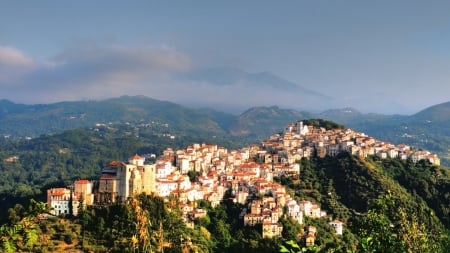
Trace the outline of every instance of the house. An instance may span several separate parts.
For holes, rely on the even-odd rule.
[[[257,214],[248,213],[244,215],[244,225],[247,226],[253,226],[257,224],[261,224],[262,223],[264,218],[263,215]]]
[[[178,185],[177,181],[166,179],[156,179],[156,194],[161,197],[165,197],[170,195],[172,192],[173,191],[178,189]]]
[[[307,231],[307,233],[305,237],[305,243],[306,247],[313,246],[315,245],[316,231],[317,233],[316,227],[312,226],[308,226]]]
[[[73,214],[75,217],[78,213],[79,205],[79,201],[76,195],[70,189],[66,188],[52,188],[47,190],[47,206],[51,209],[50,213],[54,215],[64,215]]]
[[[334,227],[336,235],[342,235],[343,233],[343,224],[342,222],[338,220],[335,220],[329,223],[329,224]]]
[[[10,156],[4,159],[4,161],[8,163],[13,163],[18,161],[19,159],[19,157],[17,156]]]
[[[94,201],[93,187],[93,183],[91,181],[87,180],[76,180],[74,183],[74,194],[84,203],[80,203],[84,206],[89,205],[93,205]]]
[[[193,210],[189,212],[189,214],[192,220],[193,219],[204,218],[207,214],[206,210],[202,209],[198,209],[197,208],[193,209]]]
[[[114,203],[118,201],[118,181],[117,177],[113,174],[103,173],[98,182],[98,188],[97,193],[95,197],[95,201],[96,203],[105,204],[109,204]]]
[[[280,223],[264,222],[262,228],[262,237],[264,238],[268,238],[281,237],[283,228],[281,224]]]

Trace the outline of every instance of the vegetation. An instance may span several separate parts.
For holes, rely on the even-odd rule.
[[[445,167],[435,167],[426,162],[415,163],[394,159],[379,159],[374,157],[364,160],[354,157],[348,154],[343,154],[335,158],[328,157],[321,159],[301,160],[301,176],[299,182],[285,177],[277,179],[295,192],[295,196],[298,200],[305,199],[320,203],[321,207],[327,211],[331,218],[336,218],[344,222],[346,228],[342,237],[336,237],[328,224],[322,220],[315,220],[307,219],[304,225],[314,225],[320,230],[316,251],[321,252],[401,252],[446,252],[448,237],[448,216],[445,211],[450,202],[445,196],[446,191],[440,191],[450,186],[450,170]],[[306,248],[300,243],[300,249],[306,252]],[[423,184],[428,186],[422,189]],[[292,239],[284,236],[287,240]]]
[[[378,139],[387,141],[397,144],[403,143],[416,147],[424,148],[439,155],[443,164],[450,165],[450,159],[448,149],[450,141],[449,120],[450,102],[433,106],[411,116],[395,115],[363,114],[352,108],[326,111],[318,114],[279,108],[275,106],[269,107],[253,107],[238,116],[208,109],[191,109],[169,102],[157,100],[142,96],[123,96],[123,97],[97,101],[83,101],[38,105],[30,105],[16,104],[6,100],[0,100],[0,133],[11,138],[37,137],[43,134],[52,134],[71,129],[91,127],[98,123],[102,123],[106,125],[119,124],[143,125],[164,130],[168,133],[217,136],[223,139],[239,137],[247,142],[255,142],[281,130],[289,123],[294,122],[300,119],[318,118],[307,122],[329,128],[346,126],[365,133]],[[319,119],[335,120],[336,123]]]
[[[437,201],[435,185],[430,183],[427,189],[428,198],[424,199],[412,188],[405,188],[401,182],[410,176],[414,175],[421,180],[439,182],[439,187],[443,187],[449,175],[447,167],[438,168],[426,163],[413,164],[409,161],[368,159],[361,160],[344,153],[335,159],[328,158],[299,161],[302,169],[300,180],[278,179],[287,185],[297,199],[307,199],[318,202],[327,211],[331,218],[338,218],[345,223],[344,236],[335,235],[334,229],[328,224],[329,219],[305,219],[303,226],[285,216],[280,219],[284,227],[282,238],[264,239],[261,235],[261,226],[246,227],[238,217],[244,207],[226,200],[216,208],[212,208],[208,202],[203,200],[198,201],[197,206],[207,211],[207,216],[195,220],[192,227],[183,222],[181,213],[176,207],[177,199],[171,199],[167,204],[157,197],[142,195],[131,198],[128,202],[107,206],[93,206],[86,209],[77,217],[37,219],[38,215],[47,211],[44,203],[32,200],[28,207],[18,204],[8,210],[7,220],[0,230],[3,251],[8,252],[23,250],[34,252],[77,249],[85,251],[106,252],[198,252],[377,252],[445,252],[448,236],[442,221],[446,219],[445,215],[431,209],[428,204]],[[302,240],[307,226],[317,227],[316,247],[306,247]],[[438,206],[448,206],[448,202],[443,202]],[[427,173],[432,173],[435,177],[428,178]],[[42,235],[38,241],[34,235]]]
[[[92,129],[76,129],[53,135],[44,135],[35,139],[18,141],[7,139],[0,140],[0,198],[5,208],[0,210],[0,222],[4,222],[5,213],[7,209],[17,203],[25,205],[30,197],[44,201],[47,188],[61,186],[65,186],[74,180],[82,178],[89,179],[98,177],[102,168],[108,166],[111,161],[116,160],[126,161],[130,155],[137,153],[142,154],[154,154],[158,157],[165,148],[170,147],[175,149],[185,147],[193,143],[218,143],[228,148],[235,148],[244,144],[244,140],[225,139],[217,136],[199,135],[192,133],[171,133],[175,138],[168,137],[165,128],[160,129],[155,127],[142,127],[126,124],[99,127]]]
[[[107,125],[114,124],[120,124],[143,125],[160,128],[163,130],[178,133],[201,135],[206,135],[231,138],[238,136],[249,141],[260,140],[275,132],[280,131],[288,123],[311,116],[310,114],[276,107],[263,107],[253,108],[238,116],[209,109],[190,109],[177,104],[153,99],[142,96],[123,96],[123,97],[97,101],[88,101],[66,102],[42,105],[30,105],[16,104],[6,100],[0,100],[0,134],[14,138],[23,138],[27,136],[36,137],[42,134],[52,134],[76,128],[92,127],[99,123]]]
[[[304,124],[309,126],[313,126],[317,128],[325,128],[326,130],[337,129],[344,129],[345,127],[332,121],[321,119],[308,119],[303,121]]]
[[[84,210],[76,217],[55,217],[41,214],[48,212],[43,202],[45,190],[50,187],[64,186],[78,178],[94,178],[113,160],[126,160],[133,153],[159,155],[165,147],[181,148],[193,143],[216,143],[231,149],[245,146],[245,140],[229,138],[223,136],[179,131],[161,124],[141,124],[110,124],[88,129],[76,129],[28,140],[3,139],[0,143],[0,195],[2,203],[0,235],[2,252],[26,251],[31,252],[64,251],[74,250],[100,252],[314,252],[446,252],[449,247],[450,213],[450,169],[444,166],[438,167],[426,162],[413,163],[409,160],[369,158],[363,159],[347,154],[332,157],[305,159],[299,161],[301,173],[299,178],[282,177],[277,178],[297,200],[310,200],[318,203],[330,215],[324,219],[311,219],[306,217],[302,225],[284,215],[280,219],[284,229],[281,238],[268,239],[261,236],[262,226],[246,227],[239,217],[244,207],[225,199],[222,204],[213,209],[207,201],[201,200],[195,204],[207,211],[207,216],[193,220],[193,226],[188,226],[182,219],[182,214],[176,207],[177,199],[171,199],[167,203],[158,197],[139,195],[127,202],[108,206],[91,206]],[[306,247],[304,239],[308,226],[316,226],[317,234],[314,247]],[[337,235],[328,221],[338,219],[345,223],[343,236]],[[314,119],[311,123],[327,128],[340,126],[332,122]],[[191,172],[189,176],[191,181],[197,180],[199,174]]]

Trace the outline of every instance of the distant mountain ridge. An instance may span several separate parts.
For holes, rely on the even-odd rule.
[[[270,107],[253,107],[238,116],[235,121],[230,127],[229,131],[231,135],[238,136],[245,136],[249,135],[256,139],[259,139],[264,136],[268,136],[269,133],[280,132],[287,123],[292,122],[311,117],[311,114],[288,109],[282,109],[276,106]],[[284,122],[284,125],[280,124]]]
[[[413,115],[413,119],[418,121],[422,121],[443,122],[450,122],[450,102],[446,102],[429,107]]]
[[[200,111],[189,109],[180,105],[170,102],[157,100],[142,96],[122,96],[124,97],[115,98],[99,101],[87,101],[65,102],[43,105],[25,105],[11,104],[11,102],[5,102],[0,103],[0,109],[3,113],[0,119],[0,133],[23,136],[28,135],[32,136],[54,132],[79,127],[92,127],[95,123],[125,122],[129,121],[136,122],[144,120],[152,120],[164,122],[176,126],[182,126],[187,129],[199,129],[197,130],[219,133],[223,133],[223,130],[219,123],[215,122],[209,114],[205,114]],[[226,118],[226,114],[223,114],[222,118]]]
[[[253,72],[248,72],[235,67],[222,66],[207,68],[197,68],[178,74],[175,78],[179,83],[184,84],[183,87],[187,84],[191,87],[195,87],[195,93],[191,88],[184,97],[175,98],[177,103],[193,105],[197,107],[213,107],[219,110],[235,113],[241,112],[256,105],[265,106],[277,105],[286,108],[294,108],[298,110],[322,110],[338,103],[338,101],[327,94],[315,90],[310,86],[303,84],[299,84],[267,71]]]
[[[313,113],[270,106],[253,107],[238,115],[216,111],[211,109],[191,109],[172,102],[158,100],[143,96],[123,96],[118,98],[114,98],[98,101],[81,101],[31,105],[17,104],[7,100],[0,100],[0,134],[16,136],[38,136],[42,134],[50,134],[64,130],[82,127],[92,127],[97,123],[122,122],[135,122],[156,121],[166,123],[176,130],[197,133],[201,132],[216,135],[238,137],[256,142],[265,138],[272,133],[282,131],[285,125],[302,119],[317,118],[327,119],[373,136],[379,139],[397,143],[403,143],[417,147],[426,149],[439,154],[443,159],[444,163],[449,163],[448,148],[450,144],[450,102],[432,106],[410,116],[398,115],[364,114],[353,108],[347,108],[325,111],[321,113]]]
[[[135,122],[152,120],[164,122],[180,130],[193,131],[202,131],[221,134],[230,134],[236,136],[252,135],[254,137],[265,137],[269,131],[274,130],[279,131],[285,124],[303,117],[310,114],[280,108],[275,106],[271,107],[258,107],[252,108],[238,116],[209,109],[192,109],[170,102],[157,100],[143,96],[124,96],[117,98],[113,98],[100,101],[87,101],[65,102],[43,105],[29,105],[17,104],[6,100],[0,101],[0,111],[2,112],[0,120],[0,133],[24,136],[35,136],[41,134],[45,134],[78,127],[90,127],[97,123],[120,122],[130,121]]]
[[[218,67],[214,68],[200,69],[180,75],[180,79],[186,80],[203,81],[218,85],[229,86],[241,83],[249,85],[256,88],[264,86],[287,91],[299,91],[309,95],[325,98],[329,98],[328,96],[312,90],[284,79],[270,72],[266,71],[254,73],[250,73],[234,67]]]

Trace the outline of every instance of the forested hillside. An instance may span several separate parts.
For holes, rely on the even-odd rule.
[[[243,206],[224,199],[221,205],[213,209],[206,201],[197,201],[196,206],[207,211],[207,216],[195,220],[193,227],[187,226],[181,220],[181,213],[172,207],[176,206],[176,197],[165,203],[157,197],[146,196],[142,195],[127,202],[105,207],[95,206],[89,207],[76,218],[67,217],[63,220],[53,218],[38,222],[29,233],[45,234],[46,240],[31,241],[28,249],[37,252],[61,249],[72,250],[81,249],[99,252],[163,252],[180,252],[181,248],[190,252],[277,252],[283,247],[290,247],[289,240],[297,240],[310,225],[317,227],[316,247],[305,247],[301,240],[296,243],[309,252],[447,252],[449,239],[447,232],[449,228],[448,214],[450,182],[450,172],[448,168],[431,166],[428,162],[415,163],[393,159],[380,160],[375,158],[362,160],[345,153],[335,158],[318,158],[301,160],[301,178],[282,177],[275,179],[285,185],[295,199],[316,201],[328,214],[327,218],[319,219],[306,218],[302,225],[286,217],[280,220],[284,227],[282,239],[263,239],[260,232],[260,227],[245,227],[240,216]],[[23,219],[36,213],[37,204],[31,201],[31,206],[23,205],[16,205],[8,211],[5,229],[14,224],[19,225],[17,232],[24,233]],[[345,227],[343,236],[335,235],[334,230],[327,222],[331,219],[338,219],[344,222]],[[27,249],[11,237],[10,242],[20,248]]]
[[[38,138],[28,140],[0,139],[0,196],[3,208],[0,210],[0,214],[5,214],[6,210],[17,202],[24,203],[31,197],[43,200],[46,189],[52,186],[65,186],[76,179],[85,178],[89,179],[98,177],[101,169],[105,167],[113,160],[125,160],[132,154],[152,154],[159,156],[164,148],[170,147],[176,149],[182,148],[193,143],[219,143],[228,148],[237,148],[249,144],[241,139],[231,137],[227,138],[209,134],[201,134],[177,131],[168,126],[156,123],[152,124],[109,124],[87,129],[82,128],[67,131],[53,135],[43,135]]]
[[[450,171],[446,166],[436,167],[424,161],[415,163],[410,160],[369,158],[363,159],[344,153],[336,157],[303,159],[299,162],[301,170],[299,179],[283,176],[275,179],[287,187],[287,191],[298,201],[309,200],[319,204],[329,215],[322,219],[305,218],[305,222],[301,225],[284,215],[280,220],[283,226],[282,238],[270,239],[262,238],[261,226],[245,227],[241,215],[244,206],[231,202],[226,198],[220,206],[213,208],[205,201],[198,201],[197,206],[207,211],[207,217],[195,220],[193,227],[185,225],[175,206],[176,198],[166,203],[154,196],[140,196],[127,202],[108,206],[90,206],[77,217],[51,217],[43,221],[38,214],[48,212],[40,201],[45,201],[45,189],[56,186],[65,186],[79,178],[98,178],[101,170],[113,160],[125,160],[132,154],[140,154],[152,158],[151,154],[159,156],[165,148],[181,149],[193,143],[214,143],[230,149],[238,149],[253,143],[248,139],[211,131],[193,130],[189,127],[181,129],[161,121],[149,121],[143,120],[124,122],[96,123],[89,128],[79,128],[28,139],[9,137],[0,140],[0,170],[1,224],[2,247],[5,252],[13,252],[18,250],[36,252],[77,250],[101,252],[163,252],[178,252],[189,249],[193,252],[273,252],[298,246],[309,252],[448,252],[448,232],[450,228]],[[267,120],[257,119],[266,115],[281,120],[295,113],[273,107],[254,109],[243,114],[240,123],[252,129],[268,127]],[[306,247],[303,240],[309,226],[315,226],[317,230],[316,247]],[[305,121],[306,124],[317,124],[326,128],[346,128],[342,125],[322,120]],[[337,219],[344,223],[344,234],[340,236],[334,233],[329,221]],[[232,121],[216,116],[215,121],[222,120],[220,124],[232,128]],[[204,109],[202,115],[215,113]],[[263,134],[262,129],[255,137]]]

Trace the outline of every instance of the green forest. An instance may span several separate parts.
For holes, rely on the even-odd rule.
[[[0,144],[0,189],[2,208],[0,233],[2,252],[228,252],[448,252],[449,246],[450,168],[433,166],[426,161],[415,163],[409,160],[369,158],[361,159],[345,153],[337,157],[313,158],[299,161],[301,172],[299,178],[279,177],[274,179],[287,187],[287,191],[297,200],[310,200],[318,203],[329,215],[325,219],[307,219],[301,225],[285,216],[280,219],[284,229],[281,238],[271,239],[262,238],[260,226],[251,227],[245,226],[239,216],[244,206],[231,202],[226,197],[220,206],[213,208],[205,201],[198,201],[195,205],[208,211],[206,217],[194,220],[193,226],[188,226],[182,220],[181,212],[176,208],[177,199],[172,197],[168,203],[155,196],[139,195],[123,203],[107,206],[88,206],[76,217],[57,217],[42,215],[48,212],[45,203],[45,190],[50,187],[67,185],[75,179],[98,177],[101,170],[112,160],[124,160],[134,153],[159,155],[166,147],[181,148],[196,142],[216,143],[231,149],[247,145],[236,140],[190,134],[177,134],[175,139],[168,138],[153,130],[124,125],[119,128],[77,129],[53,135],[47,135],[31,140],[14,140],[4,139]],[[315,226],[317,230],[315,246],[306,247],[303,237],[308,226]],[[343,236],[335,235],[333,227],[328,222],[333,219],[339,219],[345,224]],[[17,160],[7,160],[16,155]]]
[[[0,140],[0,198],[5,209],[0,210],[0,214],[14,203],[25,203],[30,197],[44,201],[46,189],[59,186],[65,186],[77,179],[93,179],[98,177],[102,169],[109,165],[112,160],[126,161],[131,154],[154,154],[158,156],[165,148],[181,149],[193,143],[219,143],[228,148],[239,148],[249,143],[243,140],[189,132],[179,132],[163,127],[140,127],[128,124],[120,124],[112,126],[104,126],[96,128],[68,130],[58,134],[45,135],[29,140],[4,138]],[[168,138],[167,131],[176,138]],[[12,157],[17,159],[7,160]]]

